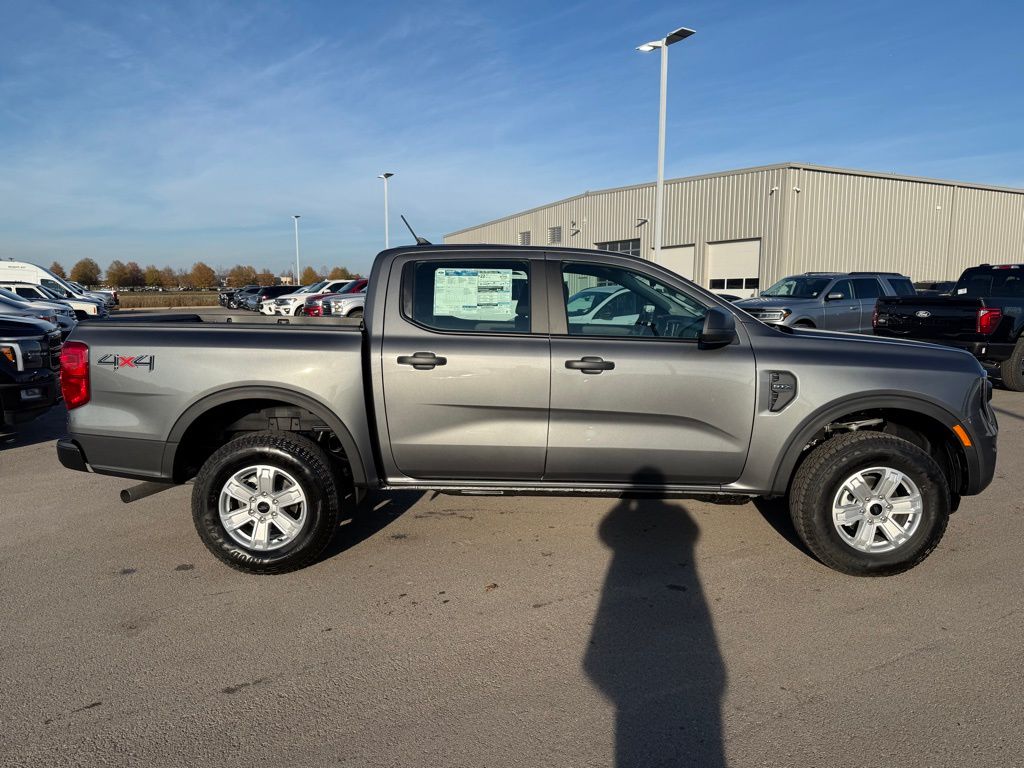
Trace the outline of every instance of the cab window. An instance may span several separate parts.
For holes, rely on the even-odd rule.
[[[473,333],[529,333],[531,329],[530,318],[530,265],[526,260],[503,261],[490,260],[472,261],[453,261],[414,262],[407,265],[403,273],[404,313],[408,319],[421,326],[434,330]]]
[[[610,336],[683,339],[697,341],[708,308],[685,293],[641,273],[622,268],[595,264],[567,263],[562,266],[563,293],[566,299],[566,317],[569,335]]]

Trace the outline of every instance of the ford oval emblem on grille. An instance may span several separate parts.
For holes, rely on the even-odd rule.
[[[922,310],[915,312],[915,315],[920,318],[927,318],[931,316],[930,312],[925,310]]]

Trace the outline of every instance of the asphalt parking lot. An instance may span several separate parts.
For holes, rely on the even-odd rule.
[[[192,527],[185,486],[124,506],[116,494],[131,482],[66,471],[57,462],[53,442],[63,429],[63,413],[55,412],[0,443],[0,576],[2,765],[556,766],[1011,766],[1024,764],[1024,612],[1021,522],[1024,395],[997,390],[994,400],[1002,427],[997,478],[983,496],[966,499],[938,549],[921,566],[897,578],[866,580],[842,576],[819,565],[795,544],[785,518],[754,505],[716,506],[696,502],[378,495],[340,531],[327,557],[311,568],[281,577],[253,577],[234,572],[207,555]]]

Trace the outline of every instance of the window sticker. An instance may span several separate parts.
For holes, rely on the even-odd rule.
[[[433,315],[438,316],[449,316],[482,320],[508,320],[514,318],[514,307],[512,299],[513,269],[489,269],[439,268],[434,273]]]

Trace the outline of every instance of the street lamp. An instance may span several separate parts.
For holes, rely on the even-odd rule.
[[[295,285],[299,285],[300,276],[299,241],[299,223],[300,215],[293,215],[295,239],[295,256],[296,262]]]
[[[648,52],[661,48],[660,98],[658,153],[658,162],[654,224],[654,260],[659,261],[663,235],[664,179],[664,165],[666,122],[668,55],[668,47],[695,34],[694,30],[680,27],[662,39],[649,42],[637,47],[639,51]]]
[[[393,172],[385,172],[378,175],[378,179],[383,179],[384,183],[384,214],[385,236],[385,249],[389,249],[389,234],[388,191],[388,179],[395,175]]]

